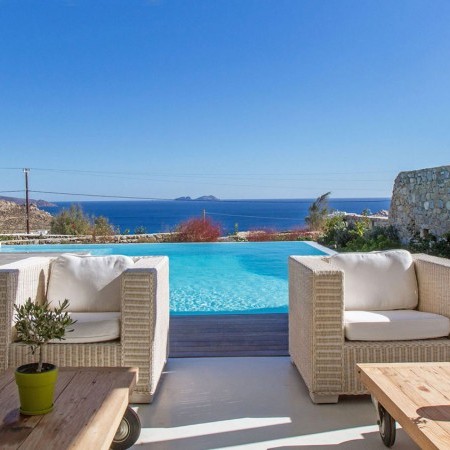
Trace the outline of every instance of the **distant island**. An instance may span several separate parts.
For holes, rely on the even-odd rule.
[[[197,198],[194,199],[189,196],[179,197],[174,200],[177,201],[219,201],[221,200],[212,195],[204,195],[206,196],[201,196]]]
[[[36,205],[38,207],[49,207],[58,206],[53,203],[43,200],[41,200],[29,199],[30,204]],[[4,196],[0,196],[0,201],[5,201],[15,203],[19,205],[24,205],[26,201],[22,198],[10,197]]]

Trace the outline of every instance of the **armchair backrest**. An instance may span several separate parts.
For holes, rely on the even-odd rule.
[[[6,297],[5,304],[11,304],[11,310],[13,304],[21,305],[29,298],[38,303],[43,303],[46,295],[46,289],[48,282],[50,264],[53,258],[46,256],[34,256],[0,266],[0,289]]]
[[[388,251],[364,253],[345,253],[333,255],[327,259],[334,268],[343,271],[344,287],[344,310],[378,311],[382,310],[416,309],[418,303],[418,284],[412,255],[404,250],[392,250]]]
[[[120,276],[126,270],[134,266],[134,260],[129,257],[120,255],[94,256],[64,254],[56,258],[51,264],[47,295],[48,301],[57,304],[67,298],[70,303],[69,308],[70,312],[119,312],[121,308],[121,285]]]

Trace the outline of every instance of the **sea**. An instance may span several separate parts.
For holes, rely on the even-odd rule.
[[[314,199],[259,199],[255,200],[182,201],[178,200],[156,201],[97,201],[59,202],[52,206],[40,207],[54,215],[76,203],[80,206],[87,216],[103,216],[122,233],[133,233],[137,231],[148,233],[170,232],[174,230],[178,224],[193,217],[206,217],[219,224],[224,234],[228,234],[238,231],[247,231],[264,229],[281,231],[297,229],[305,226],[305,218],[308,214],[308,210]],[[333,211],[341,211],[351,213],[360,213],[365,210],[375,213],[381,210],[389,210],[390,198],[342,198],[328,200],[328,210]]]

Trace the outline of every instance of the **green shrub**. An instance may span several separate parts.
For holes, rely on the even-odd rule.
[[[409,243],[409,248],[411,252],[418,253],[424,253],[432,255],[441,257],[450,258],[450,231],[443,236],[444,237],[438,238],[432,233],[425,237],[421,237],[417,234]]]
[[[370,230],[370,222],[368,218],[363,218],[350,222],[346,220],[344,214],[337,214],[327,218],[324,225],[324,232],[319,241],[327,246],[335,248],[341,251],[370,251],[391,249],[400,247],[400,243],[396,231],[392,226],[386,227],[375,227]]]
[[[134,234],[146,234],[147,232],[147,230],[145,226],[141,225],[141,226],[136,227],[134,231]]]
[[[93,235],[94,240],[96,236],[109,236],[115,234],[115,230],[113,225],[111,225],[106,217],[102,216],[94,217],[96,216],[88,217],[83,211],[80,205],[72,204],[68,210],[64,209],[58,214],[52,218],[50,230],[51,234],[70,235]]]
[[[390,226],[391,227],[375,227],[371,230],[366,231],[363,236],[359,236],[349,242],[346,247],[346,251],[361,251],[366,252],[371,251],[393,249],[398,248],[401,246],[397,235],[394,228]]]
[[[325,220],[323,228],[323,233],[318,240],[320,243],[344,252],[348,251],[363,252],[400,248],[402,247],[396,230],[393,226],[369,228],[369,220],[364,218],[350,223],[346,221],[343,214],[337,214],[329,217]],[[417,232],[406,247],[411,253],[424,253],[441,257],[450,258],[450,231],[440,238],[432,234],[422,237]]]
[[[90,234],[91,226],[89,219],[84,213],[80,205],[72,204],[68,210],[64,209],[51,220],[51,234],[72,235],[83,235]]]
[[[327,246],[331,246],[337,248],[341,248],[345,247],[347,243],[351,240],[351,236],[348,224],[343,213],[339,214],[336,214],[327,218],[326,219],[323,226],[323,235],[318,239],[321,243]]]
[[[15,237],[11,235],[2,235],[4,236],[0,236],[0,241],[6,241],[15,239]]]
[[[92,219],[93,223],[92,228],[92,234],[95,240],[96,235],[97,236],[110,236],[115,234],[115,230],[114,228],[109,222],[108,218],[107,218],[103,216],[99,216],[97,217],[93,217]]]

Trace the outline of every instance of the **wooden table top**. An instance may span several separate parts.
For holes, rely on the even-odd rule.
[[[358,369],[362,382],[381,404],[421,448],[428,449],[450,449],[450,363],[443,362],[441,363],[424,363],[358,364]]]
[[[136,384],[138,369],[116,367],[112,368],[60,368],[55,394],[54,410],[46,415],[32,416],[24,416],[20,414],[18,392],[14,377],[14,370],[9,369],[0,376],[0,439],[1,449],[30,449],[34,450],[45,449],[78,449],[86,450],[109,449],[110,445],[129,402],[129,394]]]

